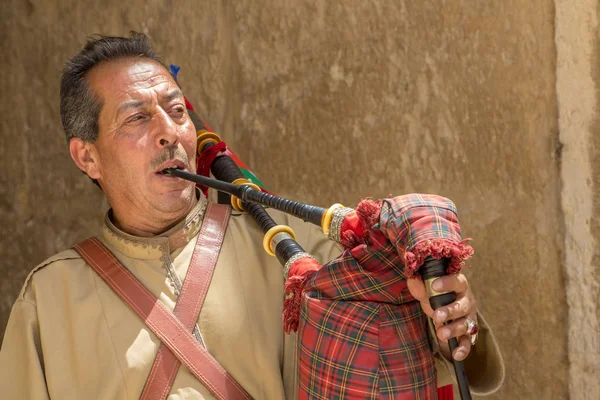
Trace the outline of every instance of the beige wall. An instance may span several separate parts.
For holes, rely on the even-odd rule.
[[[600,399],[600,256],[597,245],[600,234],[600,193],[598,189],[600,181],[600,115],[599,111],[600,75],[600,30],[598,24],[600,4],[597,0],[585,0],[578,3],[578,7],[574,8],[569,0],[556,1],[556,41],[558,58],[557,73],[557,95],[559,107],[559,122],[560,140],[564,146],[561,160],[562,206],[564,214],[565,244],[564,276],[569,315],[567,327],[568,335],[569,387],[574,399]]]
[[[598,0],[584,0],[576,10],[568,0],[443,1],[437,0],[352,1],[300,0],[179,1],[143,0],[94,2],[70,0],[14,0],[3,9],[3,38],[0,42],[1,82],[0,189],[0,252],[4,257],[0,267],[0,332],[26,274],[36,263],[97,231],[106,205],[99,191],[72,165],[67,152],[58,112],[58,81],[62,62],[77,51],[91,33],[123,34],[132,29],[149,33],[166,61],[181,64],[180,82],[199,111],[274,192],[319,205],[341,202],[351,206],[366,196],[378,197],[416,191],[437,193],[452,198],[458,206],[465,236],[472,237],[476,252],[469,275],[480,306],[495,329],[508,365],[506,385],[492,399],[569,399],[591,399],[598,390],[599,359],[598,344],[598,258],[593,246],[600,233],[594,211],[600,208],[598,193],[598,130]]]

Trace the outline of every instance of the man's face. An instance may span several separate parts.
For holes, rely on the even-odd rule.
[[[161,65],[151,60],[140,58],[126,58],[100,64],[91,70],[86,78],[92,90],[103,101],[99,119],[99,136],[93,147],[97,161],[98,180],[118,219],[132,219],[119,222],[125,225],[147,225],[164,224],[171,225],[187,213],[195,202],[194,183],[161,174],[162,169],[173,166],[195,172],[195,155],[196,147],[195,128],[186,110],[183,94],[168,71]]]

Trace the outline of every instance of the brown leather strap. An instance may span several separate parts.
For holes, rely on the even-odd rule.
[[[188,269],[181,292],[174,309],[173,313],[191,333],[194,329],[210,283],[222,244],[230,213],[230,208],[213,203],[209,203]],[[162,400],[166,398],[171,388],[180,365],[179,361],[175,356],[162,342],[139,400]]]
[[[208,351],[201,346],[191,333],[195,320],[190,327],[185,325],[155,297],[95,238],[91,238],[73,247],[82,257],[131,308],[141,317],[149,328],[174,355],[181,362],[192,372],[201,383],[207,387],[217,399],[252,399],[249,395],[228,373]],[[202,304],[203,300],[192,306],[199,309]],[[161,373],[161,368],[155,374]]]

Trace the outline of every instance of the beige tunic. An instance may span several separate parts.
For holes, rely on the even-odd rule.
[[[52,257],[36,267],[28,277],[11,313],[0,355],[0,392],[3,399],[137,399],[141,393],[160,343],[137,316],[73,250],[66,250]],[[281,267],[276,259],[267,255],[262,248],[262,234],[247,214],[238,214],[231,217],[222,248],[198,323],[202,338],[208,350],[255,399],[291,399],[296,398],[295,337],[283,335],[281,319],[283,292],[283,276]],[[171,311],[174,307],[180,285],[184,279],[203,217],[206,201],[203,197],[186,219],[162,235],[151,238],[134,237],[118,230],[107,216],[102,234],[99,238],[128,269]],[[296,231],[299,243],[322,262],[327,262],[340,252],[340,248],[326,240],[316,228],[273,211],[272,215],[279,223],[287,223]],[[180,366],[168,399],[213,399],[212,395],[185,367]],[[439,385],[449,382],[449,376],[444,368],[439,368]],[[478,356],[483,364],[491,365],[484,354]],[[492,386],[499,383],[494,377]]]

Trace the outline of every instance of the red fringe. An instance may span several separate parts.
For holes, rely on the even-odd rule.
[[[346,248],[353,248],[359,245],[368,243],[370,230],[379,220],[381,207],[382,204],[381,200],[363,199],[356,208],[355,211],[350,213],[345,217],[341,227],[341,244]]]
[[[227,150],[227,146],[224,142],[220,142],[215,145],[210,147],[205,150],[198,156],[197,161],[197,173],[203,176],[210,177],[210,167],[215,158]],[[208,187],[199,185],[205,196],[208,197]]]
[[[317,271],[309,271],[302,275],[291,276],[285,283],[285,298],[283,306],[283,316],[282,316],[284,331],[288,335],[291,331],[296,332],[298,328],[300,315],[300,309],[303,291],[305,286],[308,281]]]
[[[371,199],[363,199],[356,208],[356,212],[364,225],[365,229],[369,229],[376,224],[379,220],[382,201],[380,200],[375,201]]]
[[[465,243],[472,239],[465,239],[458,243],[445,239],[434,239],[421,241],[410,251],[407,251],[404,256],[405,260],[405,266],[404,275],[408,278],[420,276],[416,272],[421,266],[427,256],[431,256],[437,259],[444,258],[450,258],[450,262],[447,271],[448,274],[460,272],[464,266],[464,262],[472,256],[474,252],[473,248]]]
[[[317,261],[310,257],[306,257],[298,260],[291,265],[287,280],[285,284],[285,296],[282,319],[285,333],[289,334],[292,331],[297,331],[299,323],[301,302],[304,289],[310,278],[322,267]]]

